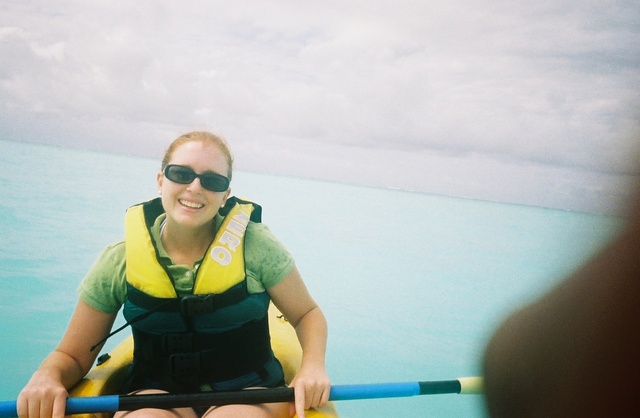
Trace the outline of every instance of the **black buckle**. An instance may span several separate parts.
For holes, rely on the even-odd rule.
[[[193,333],[180,333],[178,334],[164,334],[162,337],[162,346],[164,353],[169,354],[191,352],[193,351]]]
[[[201,314],[206,313],[211,313],[216,309],[214,301],[214,295],[209,294],[204,296],[192,295],[181,298],[181,311],[182,315],[186,317],[190,317]]]

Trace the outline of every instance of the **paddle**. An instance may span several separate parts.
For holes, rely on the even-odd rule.
[[[193,394],[160,394],[138,395],[114,395],[91,397],[77,397],[67,399],[66,414],[70,414],[127,411],[145,408],[154,408],[167,409],[181,407],[209,406],[235,404],[255,404],[279,402],[292,402],[294,398],[294,392],[292,388],[284,388],[249,390],[229,392],[209,392]],[[482,394],[482,377],[465,377],[452,380],[394,383],[335,385],[331,387],[330,401],[386,398],[436,394]],[[17,417],[15,400],[0,402],[0,417]]]

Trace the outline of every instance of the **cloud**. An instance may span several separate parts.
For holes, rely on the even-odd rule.
[[[99,148],[110,151],[158,156],[169,140],[188,129],[212,129],[225,135],[253,167],[269,168],[264,158],[278,166],[289,164],[294,175],[335,165],[318,150],[351,150],[352,164],[366,169],[380,152],[403,159],[436,155],[449,162],[483,158],[505,168],[543,166],[567,168],[577,176],[584,171],[624,176],[640,174],[630,155],[634,153],[639,124],[640,13],[635,1],[583,2],[578,6],[569,1],[512,2],[459,0],[434,2],[389,1],[300,3],[282,2],[123,2],[8,2],[0,10],[0,96],[0,134],[3,138]],[[302,169],[292,162],[293,156],[308,163]]]

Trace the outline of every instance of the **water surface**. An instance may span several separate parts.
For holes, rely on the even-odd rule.
[[[623,224],[619,219],[606,216],[356,186],[237,171],[232,184],[234,194],[254,200],[263,206],[263,219],[295,256],[298,266],[310,290],[326,314],[330,327],[327,364],[333,382],[339,384],[448,379],[479,374],[479,358],[489,333],[503,315],[552,286],[611,239]],[[158,195],[154,178],[160,162],[149,159],[0,141],[0,293],[1,299],[0,400],[13,400],[47,353],[56,346],[76,302],[76,287],[104,245],[122,239],[125,208]],[[482,398],[469,395],[439,395],[397,399],[340,402],[338,407],[343,417],[484,417]]]

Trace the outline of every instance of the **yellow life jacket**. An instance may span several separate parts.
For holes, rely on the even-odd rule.
[[[245,279],[244,244],[244,237],[246,229],[255,207],[252,203],[237,200],[226,215],[197,272],[193,290],[195,295],[220,294],[241,282]],[[158,260],[157,251],[152,241],[145,209],[158,203],[160,199],[128,208],[125,220],[126,252],[126,270],[127,282],[132,286],[151,296],[161,298],[174,298],[178,296],[168,273]]]
[[[267,375],[280,382],[282,370],[271,349],[267,314],[270,298],[266,292],[249,294],[247,287],[244,254],[245,234],[249,221],[260,222],[261,206],[235,198],[229,198],[221,213],[224,219],[196,274],[192,295],[179,297],[166,267],[160,259],[150,231],[158,216],[164,212],[160,198],[131,207],[127,212],[125,220],[125,237],[127,292],[123,313],[132,330],[135,345],[134,358],[127,390],[149,387],[147,382],[153,382],[154,387],[170,391],[192,391],[204,384],[228,381],[250,373],[264,374],[266,364],[276,364]]]

